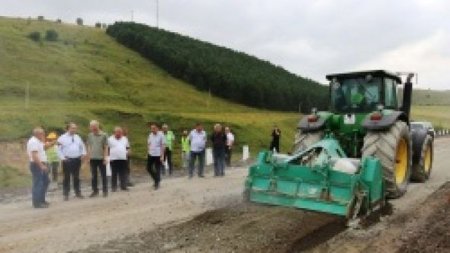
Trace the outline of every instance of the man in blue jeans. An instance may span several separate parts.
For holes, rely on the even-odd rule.
[[[54,142],[44,143],[45,139],[45,133],[43,129],[38,127],[33,130],[33,135],[27,143],[27,152],[29,157],[30,165],[30,169],[32,176],[32,201],[33,207],[38,208],[46,208],[50,205],[45,199],[46,194],[49,182],[47,160],[45,149],[54,145]]]
[[[205,147],[206,149],[207,133],[203,130],[203,126],[199,123],[197,123],[194,129],[190,132],[189,136],[190,148],[189,174],[189,178],[193,177],[194,168],[196,159],[198,159],[198,176],[204,178]]]

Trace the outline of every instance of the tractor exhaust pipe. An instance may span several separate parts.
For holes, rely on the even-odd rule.
[[[406,115],[409,119],[410,116],[410,114],[412,99],[412,81],[411,81],[414,76],[414,73],[409,73],[406,79],[406,81],[404,85],[403,94],[403,99],[402,110]]]

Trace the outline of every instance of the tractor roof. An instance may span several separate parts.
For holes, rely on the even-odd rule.
[[[383,70],[370,70],[366,71],[351,72],[343,73],[338,73],[330,74],[326,75],[327,80],[331,80],[330,81],[334,78],[345,78],[360,77],[364,77],[369,74],[373,76],[374,77],[389,77],[393,79],[398,83],[402,83],[402,81],[400,77],[394,73]]]

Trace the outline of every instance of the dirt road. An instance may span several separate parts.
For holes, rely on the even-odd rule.
[[[127,193],[120,192],[105,198],[63,201],[60,194],[50,196],[51,208],[42,210],[35,210],[30,207],[29,200],[20,200],[11,203],[0,205],[0,252],[64,252],[69,251],[92,252],[248,252],[252,251],[269,252],[297,252],[308,250],[315,252],[360,252],[370,249],[382,242],[384,246],[383,251],[387,252],[399,250],[422,228],[428,218],[437,215],[429,210],[428,205],[438,206],[445,210],[446,206],[439,206],[446,193],[431,198],[439,200],[431,203],[426,199],[447,181],[450,181],[450,167],[446,159],[450,153],[450,139],[441,139],[436,141],[435,161],[431,179],[425,184],[412,184],[408,192],[402,199],[393,201],[395,214],[364,230],[347,230],[342,221],[333,216],[277,207],[246,205],[241,202],[242,185],[246,173],[246,169],[235,169],[230,171],[225,178],[188,179],[184,178],[175,178],[164,181],[162,189],[156,192],[151,190],[149,184],[140,184]],[[408,228],[412,237],[400,235]],[[427,202],[427,206],[420,205]]]

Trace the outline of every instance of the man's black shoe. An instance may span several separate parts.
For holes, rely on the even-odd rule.
[[[95,191],[91,193],[89,197],[91,198],[96,197],[100,194],[96,191]]]
[[[84,199],[84,196],[80,194],[76,194],[76,197],[80,199]]]
[[[134,184],[132,182],[128,182],[127,185],[129,187],[134,187]]]
[[[115,188],[114,188],[110,191],[115,192],[118,190]]]

